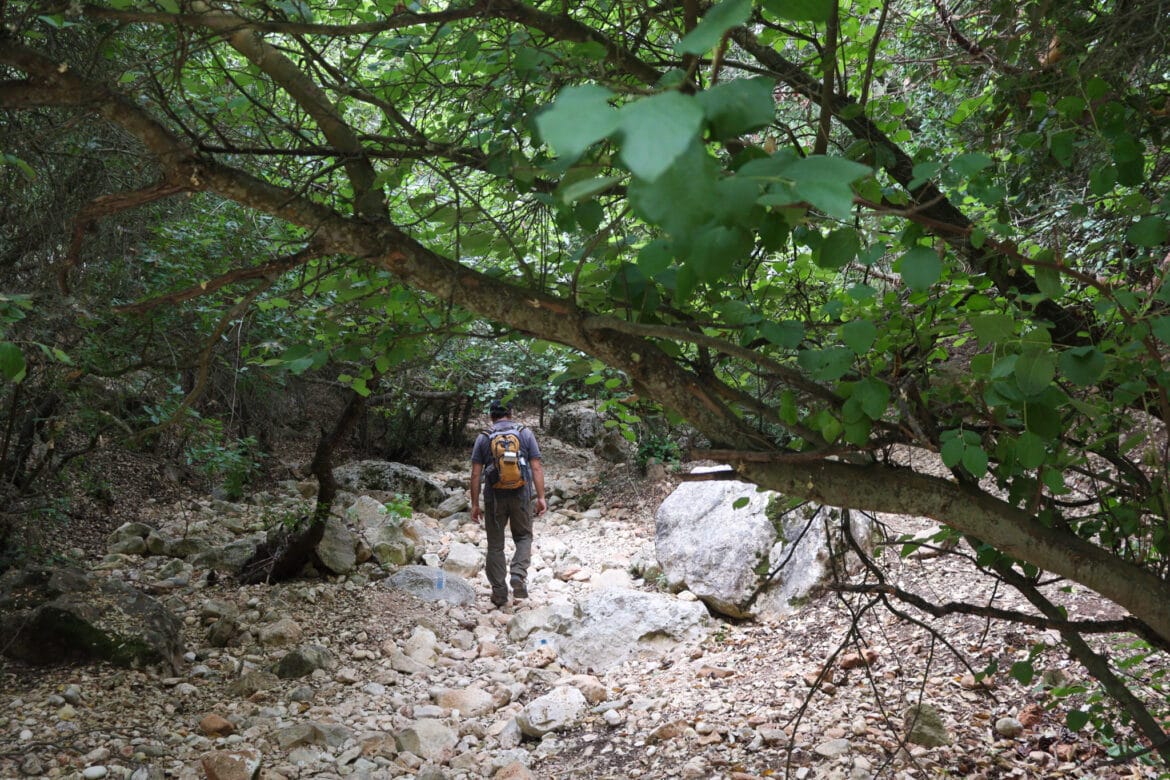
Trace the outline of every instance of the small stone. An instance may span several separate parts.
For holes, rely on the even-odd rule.
[[[83,780],[99,780],[107,776],[108,770],[106,766],[102,765],[86,767],[82,773]]]
[[[652,744],[658,742],[671,740],[681,736],[684,734],[688,725],[686,720],[678,719],[658,726],[646,736],[646,744]]]
[[[843,755],[849,752],[851,748],[849,740],[843,738],[839,738],[820,743],[813,749],[817,754],[827,758],[835,758]]]
[[[216,737],[220,737],[229,735],[235,733],[235,725],[230,721],[217,714],[212,713],[207,715],[199,721],[199,729],[207,736]]]
[[[602,717],[606,724],[612,727],[616,727],[622,723],[624,719],[622,715],[618,710],[612,709],[604,711]]]
[[[997,734],[1007,738],[1015,738],[1021,735],[1024,730],[1024,726],[1018,719],[1011,717],[1004,717],[997,720],[994,727]]]

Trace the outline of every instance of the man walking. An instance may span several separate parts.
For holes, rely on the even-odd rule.
[[[530,503],[535,496],[535,517],[547,510],[540,450],[534,434],[527,428],[512,421],[510,406],[498,400],[492,402],[489,412],[492,423],[490,430],[478,436],[473,447],[470,498],[472,520],[484,523],[488,542],[486,573],[492,589],[491,601],[497,608],[508,604],[510,583],[512,596],[517,600],[527,598],[527,576],[533,538],[533,515]],[[505,529],[510,525],[515,548],[510,567],[505,566]],[[479,502],[482,482],[485,512],[481,512]]]

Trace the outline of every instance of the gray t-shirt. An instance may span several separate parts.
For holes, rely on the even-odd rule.
[[[526,464],[541,458],[538,442],[531,430],[510,420],[500,420],[493,424],[490,432],[512,429],[517,429],[520,440],[521,456]],[[472,462],[484,466],[485,477],[487,470],[493,463],[490,447],[490,434],[479,434],[473,448],[471,458]],[[529,496],[533,495],[533,484],[528,470],[529,479],[526,489]],[[481,476],[481,483],[485,485],[485,490],[491,490],[485,479]]]

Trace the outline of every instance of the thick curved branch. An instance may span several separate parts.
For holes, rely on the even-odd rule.
[[[1166,642],[1170,642],[1170,611],[1164,608],[1170,601],[1170,582],[1063,529],[1044,525],[1036,517],[975,487],[880,464],[858,465],[829,461],[812,464],[795,462],[765,463],[743,461],[735,465],[738,471],[752,482],[788,495],[801,496],[832,506],[927,517],[985,541],[1005,553],[1082,584],[1127,609]]]

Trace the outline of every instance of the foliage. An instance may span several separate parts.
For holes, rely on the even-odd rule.
[[[481,403],[496,392],[543,394],[542,404],[588,393],[604,400],[627,436],[641,420],[626,391],[685,417],[742,476],[790,495],[841,506],[929,515],[966,538],[989,574],[1017,588],[1050,623],[1064,613],[1051,577],[1072,579],[1112,599],[1133,617],[1127,627],[1162,652],[1170,647],[1170,456],[1165,425],[1170,418],[1170,320],[1167,71],[1170,55],[1159,1],[964,3],[961,17],[945,2],[728,0],[647,10],[629,3],[584,2],[550,11],[521,0],[411,7],[325,3],[147,14],[120,0],[48,14],[35,2],[3,5],[4,139],[6,185],[46,201],[75,169],[80,130],[57,143],[29,144],[81,109],[96,110],[133,140],[106,183],[67,193],[71,212],[105,232],[87,262],[71,253],[61,271],[95,311],[110,301],[140,301],[132,318],[95,312],[69,345],[4,333],[29,365],[32,343],[52,344],[91,371],[105,359],[127,371],[140,344],[150,344],[145,363],[197,374],[184,388],[185,409],[212,387],[201,413],[234,415],[241,372],[274,389],[291,377],[322,377],[369,397],[386,377],[402,378],[387,407],[405,430],[422,392],[436,389]],[[72,235],[46,226],[38,236],[9,235],[10,255],[56,261]],[[193,193],[200,208],[162,211],[132,154],[145,154],[167,186]],[[1131,698],[1125,708],[1148,741],[1164,740],[1163,726]],[[1116,669],[1069,645],[1111,692],[1124,685]],[[947,479],[906,460],[906,451],[936,455]],[[11,345],[0,350],[0,367],[11,381],[22,371]],[[150,272],[136,276],[125,257],[150,257]],[[135,221],[130,207],[147,203],[152,219]],[[554,370],[567,379],[555,393],[545,382]],[[183,333],[180,359],[162,348]]]

